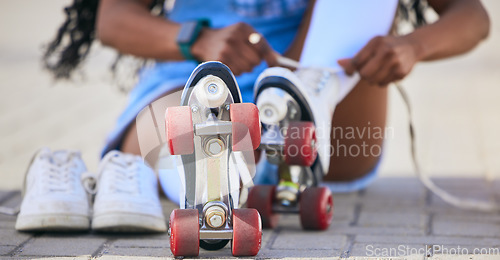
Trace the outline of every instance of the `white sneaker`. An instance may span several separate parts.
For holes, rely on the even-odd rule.
[[[93,214],[92,229],[104,231],[143,232],[147,231],[160,232],[165,232],[167,228],[160,203],[158,189],[157,178],[153,170],[145,165],[141,157],[116,151],[110,151],[101,161],[98,172],[99,176]]]
[[[42,148],[33,158],[31,164],[25,177],[24,190],[24,196],[16,223],[15,228],[20,231],[49,230],[56,230],[61,231],[68,230],[88,230],[90,225],[89,201],[86,193],[81,181],[82,174],[86,172],[86,168],[80,156],[80,153],[76,151],[67,151],[63,150],[51,152],[48,148]]]

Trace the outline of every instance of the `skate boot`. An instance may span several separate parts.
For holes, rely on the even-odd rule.
[[[299,213],[303,229],[322,230],[327,229],[331,222],[333,214],[333,199],[330,190],[325,187],[319,187],[319,183],[328,171],[330,160],[330,136],[332,116],[340,94],[339,89],[340,79],[335,72],[322,69],[300,69],[294,72],[284,68],[276,67],[265,70],[259,77],[255,86],[255,100],[260,112],[260,118],[262,122],[262,136],[260,148],[269,163],[277,165],[278,170],[279,182],[278,186],[256,185],[249,193],[247,204],[248,208],[255,208],[260,212],[264,228],[273,228],[278,224],[278,213]]]
[[[234,155],[244,151],[252,153],[260,144],[260,123],[257,107],[251,103],[241,103],[241,95],[236,80],[227,66],[218,62],[207,62],[198,66],[191,75],[183,91],[180,106],[167,108],[165,117],[166,123],[166,140],[172,155],[177,155],[177,163],[182,185],[180,208],[171,212],[169,229],[171,250],[174,256],[198,256],[200,247],[209,250],[218,250],[231,241],[233,256],[252,256],[257,254],[260,249],[262,232],[261,221],[258,211],[254,209],[238,209],[240,180],[238,174],[239,168],[245,168],[243,158]]]

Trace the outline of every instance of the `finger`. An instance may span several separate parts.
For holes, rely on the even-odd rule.
[[[264,59],[269,67],[273,67],[280,66],[280,65],[278,61],[278,56],[279,54],[273,50],[264,54]]]
[[[344,70],[346,74],[350,76],[351,75],[356,71],[356,67],[355,69],[353,62],[351,58],[347,58],[343,59],[339,59],[337,62]]]
[[[374,54],[376,50],[376,46],[379,40],[380,40],[379,37],[374,37],[376,38],[371,39],[354,57],[352,62],[357,70],[360,71],[360,68],[364,66],[371,59]]]
[[[383,85],[385,81],[390,75],[392,71],[395,66],[395,63],[391,61],[389,62],[385,62],[380,66],[378,70],[373,77],[373,82],[378,84],[382,86]]]
[[[374,57],[373,57],[366,62],[362,67],[358,68],[360,76],[364,79],[368,81],[373,83],[375,75],[381,66],[383,66],[385,54],[382,52],[377,52]]]
[[[228,66],[234,75],[240,75],[242,72],[241,65],[232,57],[228,57],[221,61],[221,62]]]
[[[244,42],[243,42],[240,47],[239,50],[241,54],[242,57],[250,64],[252,68],[256,66],[261,63],[262,59],[263,59],[260,55],[258,51],[254,49],[251,45]]]
[[[396,66],[392,66],[389,72],[381,82],[381,83],[378,85],[383,87],[387,86],[391,83],[396,80],[395,75]]]
[[[259,41],[258,42],[250,43],[250,41],[249,40],[250,46],[251,46],[259,53],[259,57],[260,57],[265,60],[269,67],[275,66],[279,66],[276,53],[270,45],[265,38],[261,37]]]

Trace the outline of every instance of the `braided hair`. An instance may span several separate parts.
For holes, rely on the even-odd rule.
[[[64,9],[66,17],[64,22],[58,30],[56,36],[48,45],[43,56],[43,61],[44,67],[50,71],[56,79],[69,79],[72,73],[86,57],[89,52],[91,46],[96,37],[96,29],[95,25],[99,0],[73,0],[72,4]],[[163,5],[166,0],[153,0],[150,8],[151,10],[160,8],[161,12],[156,12],[157,15],[163,15]]]
[[[398,7],[398,11],[397,16],[396,23],[406,23],[414,29],[425,25],[429,22],[426,16],[426,13],[430,8],[426,0],[399,0]]]

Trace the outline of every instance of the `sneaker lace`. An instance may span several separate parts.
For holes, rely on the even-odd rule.
[[[99,172],[102,178],[103,173],[105,173],[106,177],[111,179],[108,189],[111,193],[124,193],[133,195],[137,195],[142,192],[140,183],[141,179],[139,176],[139,169],[141,161],[139,157],[132,155],[120,153],[116,151],[112,151],[107,154],[100,166]]]
[[[42,176],[41,180],[44,193],[55,192],[61,192],[68,193],[74,190],[79,180],[79,169],[76,160],[80,156],[77,151],[61,152],[56,156],[52,156],[48,153],[41,154],[40,159],[42,162],[41,166],[42,168]]]

